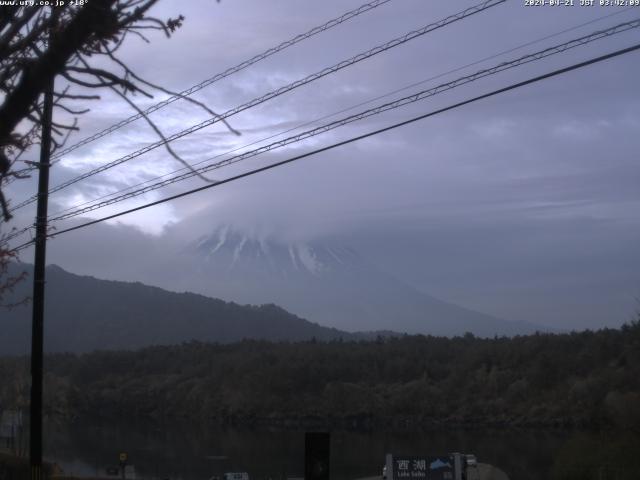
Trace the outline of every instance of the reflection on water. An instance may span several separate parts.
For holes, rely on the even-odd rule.
[[[78,420],[72,421],[47,421],[45,435],[45,457],[63,467],[68,474],[87,475],[104,474],[105,467],[117,465],[119,452],[128,452],[130,463],[135,465],[138,478],[181,478],[185,480],[200,480],[229,471],[247,471],[252,478],[275,479],[304,476],[304,432],[230,429],[187,422],[117,422]],[[333,432],[331,450],[331,478],[338,480],[380,475],[385,453],[408,454],[437,454],[458,451],[475,454],[480,462],[496,465],[506,472],[511,479],[569,478],[567,472],[579,465],[589,435],[525,430],[479,430],[462,430],[423,432]]]

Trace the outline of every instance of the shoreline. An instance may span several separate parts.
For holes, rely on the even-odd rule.
[[[611,432],[627,430],[611,424],[591,424],[573,419],[560,418],[544,420],[526,419],[505,420],[501,419],[457,418],[428,418],[417,416],[406,416],[383,417],[365,414],[340,417],[319,415],[285,416],[274,415],[266,416],[248,416],[234,415],[223,417],[198,418],[190,416],[124,415],[119,413],[66,415],[58,413],[44,415],[49,421],[60,420],[73,423],[89,420],[103,422],[121,421],[125,420],[136,423],[159,425],[166,423],[179,423],[205,425],[212,427],[239,429],[289,431],[320,430],[356,432],[421,432],[438,431],[454,429],[463,431],[488,430],[502,431],[507,430],[535,430],[560,432],[564,431]]]

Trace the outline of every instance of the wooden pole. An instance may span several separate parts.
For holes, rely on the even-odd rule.
[[[31,369],[30,430],[30,452],[31,480],[43,480],[42,465],[42,417],[43,377],[43,334],[46,250],[48,205],[49,173],[51,144],[54,79],[53,76],[45,92],[42,121],[36,224],[33,294],[32,328]]]

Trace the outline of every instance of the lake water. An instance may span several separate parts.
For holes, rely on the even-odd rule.
[[[130,464],[135,465],[138,478],[204,480],[227,471],[248,471],[252,479],[277,479],[289,477],[302,477],[304,470],[304,432],[230,429],[187,422],[164,423],[85,420],[67,421],[46,421],[45,440],[45,458],[57,462],[68,473],[79,475],[104,475],[106,467],[118,465],[119,452],[127,452]],[[506,472],[511,479],[526,480],[549,478],[557,453],[573,438],[568,432],[521,430],[476,430],[466,431],[455,429],[450,431],[416,432],[331,432],[331,478],[338,480],[380,475],[386,452],[409,455],[443,454],[456,451],[475,454],[480,462],[493,464]]]

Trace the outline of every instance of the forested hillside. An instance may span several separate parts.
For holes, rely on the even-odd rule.
[[[328,340],[341,337],[352,338],[352,334],[319,325],[298,317],[273,304],[258,305],[241,305],[191,293],[176,293],[138,283],[101,280],[91,277],[74,275],[52,264],[47,269],[47,292],[45,306],[45,350],[51,352],[88,352],[98,349],[137,349],[153,345],[168,345],[196,340],[225,343],[234,342],[247,338],[275,341],[285,340],[298,341],[314,338]],[[31,328],[31,303],[0,312],[3,331],[0,337],[0,354],[23,354],[29,352]],[[31,282],[22,281],[7,302],[16,302],[30,295]],[[10,273],[17,274],[23,269],[30,275],[32,266],[11,264]]]
[[[153,347],[133,352],[99,352],[81,355],[65,354],[49,355],[44,362],[47,368],[45,391],[47,411],[67,415],[185,417],[229,423],[278,425],[316,423],[363,427],[376,425],[427,426],[451,424],[480,425],[485,424],[504,425],[609,426],[640,427],[640,323],[636,322],[617,330],[563,334],[542,334],[512,338],[480,339],[469,335],[452,339],[417,336],[383,339],[373,342],[331,342],[275,343],[248,341],[227,345],[189,343],[176,346]],[[5,406],[25,400],[27,359],[11,357],[0,361],[0,399]]]

